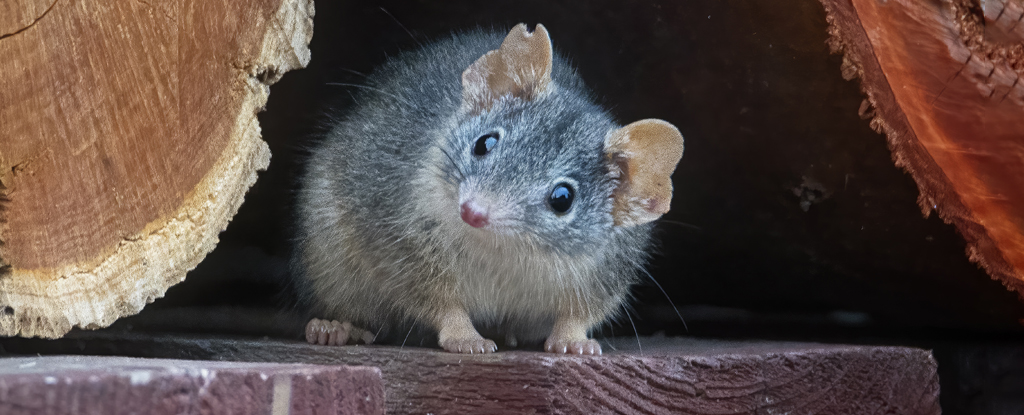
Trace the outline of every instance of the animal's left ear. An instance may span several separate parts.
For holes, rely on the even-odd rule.
[[[612,171],[619,175],[619,183],[613,193],[613,216],[615,226],[629,227],[653,221],[669,211],[672,194],[672,183],[670,177],[682,155],[684,147],[683,138],[678,129],[666,121],[655,119],[637,121],[609,133],[605,140],[605,153]]]

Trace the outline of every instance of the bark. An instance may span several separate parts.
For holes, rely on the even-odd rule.
[[[843,74],[849,79],[859,77],[867,98],[861,108],[862,117],[869,118],[873,128],[886,134],[896,164],[911,172],[920,189],[919,205],[926,216],[934,209],[944,221],[955,224],[968,243],[968,256],[1006,286],[1024,295],[1024,81],[1024,8],[1018,0],[949,0],[930,2],[904,0],[881,2],[870,0],[823,0],[831,26],[831,46],[844,54]]]

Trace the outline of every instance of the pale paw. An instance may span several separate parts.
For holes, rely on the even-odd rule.
[[[350,340],[362,340],[352,334],[362,334],[364,331],[354,327],[348,322],[339,322],[335,320],[323,320],[314,318],[310,320],[305,329],[305,336],[308,343],[312,344],[338,346],[344,345],[350,343]]]
[[[440,342],[440,346],[445,350],[452,353],[473,354],[477,354],[492,353],[498,351],[495,342],[491,340],[482,338],[476,339],[451,339]]]
[[[577,340],[561,339],[555,339],[549,338],[545,343],[545,351],[553,353],[566,354],[589,355],[602,355],[602,350],[600,345],[596,340],[590,339]]]

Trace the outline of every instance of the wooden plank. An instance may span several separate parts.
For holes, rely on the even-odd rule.
[[[926,216],[934,209],[947,222],[955,224],[968,243],[967,254],[1004,285],[1024,295],[1024,173],[1024,69],[1024,30],[1020,30],[1024,9],[1018,0],[989,0],[978,3],[966,0],[922,1],[822,0],[830,17],[833,50],[844,52],[844,77],[860,77],[867,98],[861,111],[877,131],[886,132],[895,162],[913,175],[920,189],[919,205]]]
[[[256,179],[256,171],[267,168],[270,156],[254,114],[265,106],[270,86],[285,72],[308,64],[313,12],[311,0],[264,0],[257,2],[110,2],[89,0],[51,3],[4,2],[0,12],[0,80],[0,335],[57,337],[74,327],[103,327],[122,316],[133,314],[178,282],[216,245],[217,237],[240,206],[244,194]]]
[[[199,359],[378,366],[383,371],[388,414],[538,413],[546,414],[639,413],[661,414],[868,413],[939,414],[937,364],[927,350],[903,347],[857,346],[754,341],[748,342],[669,338],[644,338],[642,352],[631,338],[604,344],[606,355],[595,357],[561,356],[533,351],[516,351],[482,355],[460,355],[418,347],[368,346],[332,347],[285,341],[88,333],[83,337],[53,341],[10,339],[2,343],[9,353],[88,353]]]
[[[0,360],[0,413],[11,415],[44,413],[53,415],[94,414],[150,414],[157,415],[192,414],[384,414],[384,388],[379,369],[366,367],[260,363],[246,363],[83,356],[55,356],[5,359]]]

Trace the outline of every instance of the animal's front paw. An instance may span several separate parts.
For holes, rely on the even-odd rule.
[[[491,353],[497,351],[496,343],[483,337],[475,329],[469,316],[463,308],[451,308],[435,316],[438,329],[438,344],[445,350],[453,353],[478,354]]]
[[[560,339],[549,337],[545,343],[545,349],[547,352],[563,354],[594,355],[602,355],[602,350],[600,345],[596,340],[590,339],[577,340],[565,339]]]
[[[496,352],[497,348],[494,341],[480,337],[481,338],[457,339],[449,339],[439,342],[441,347],[448,352],[468,354],[480,354]]]

